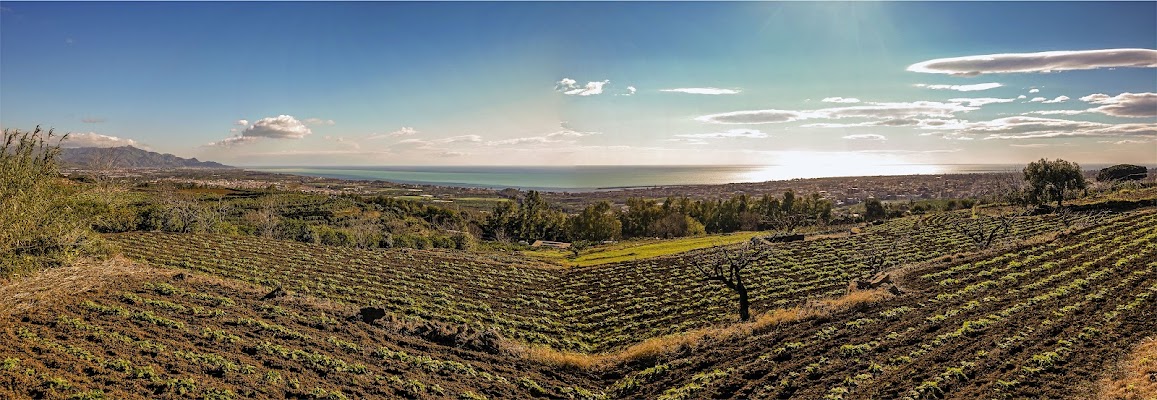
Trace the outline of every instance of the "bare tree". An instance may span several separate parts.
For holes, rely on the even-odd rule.
[[[880,240],[859,249],[858,262],[866,266],[870,275],[876,275],[900,263],[895,257],[899,252],[900,248],[912,242],[922,231],[927,221],[926,217],[918,220],[911,226],[903,229],[879,232]]]
[[[706,260],[697,262],[692,265],[698,271],[705,281],[716,281],[738,294],[739,298],[739,314],[740,320],[745,322],[750,320],[750,303],[748,289],[743,280],[743,272],[759,258],[761,243],[756,238],[741,247],[729,249],[724,247],[716,247],[716,257],[710,257]]]
[[[91,171],[93,179],[101,189],[108,189],[113,175],[115,171],[122,163],[124,158],[120,148],[106,148],[93,152],[93,156],[86,167]]]
[[[505,226],[499,226],[494,229],[493,236],[494,241],[505,244],[509,244],[513,241],[511,237],[507,234]]]
[[[257,232],[262,236],[267,237],[274,237],[280,220],[277,210],[280,206],[279,202],[273,194],[265,194],[257,203],[256,208],[247,212],[244,216],[245,220],[252,225],[257,228]]]
[[[988,248],[1008,234],[1017,218],[1031,214],[1033,209],[1025,194],[1025,184],[1020,174],[1012,172],[998,175],[993,185],[993,192],[991,200],[995,203],[1006,203],[1007,205],[995,209],[997,214],[984,213],[979,207],[974,207],[971,217],[948,219],[945,223],[970,240],[974,246],[980,249]]]
[[[969,218],[962,218],[946,222],[953,228],[967,238],[979,249],[989,248],[992,244],[1006,236],[1010,231],[1017,218],[1028,214],[1029,210],[1018,211],[1015,207],[1006,207],[994,216],[980,212],[976,212]]]
[[[1075,211],[1070,208],[1065,207],[1061,207],[1054,210],[1054,215],[1061,223],[1065,229],[1081,229],[1090,226],[1097,225],[1113,215],[1112,211],[1103,210],[1082,212],[1080,211]]]
[[[863,265],[865,269],[861,277],[852,281],[849,285],[849,291],[875,288],[892,283],[887,271],[901,263],[896,257],[899,249],[914,241],[920,234],[926,225],[927,218],[921,218],[908,228],[880,232],[876,234],[879,239],[873,241],[857,247],[854,253],[841,252],[831,245],[831,241],[824,241],[823,246],[827,247],[830,252],[838,257],[847,265]],[[893,294],[900,294],[893,286]]]
[[[785,214],[762,220],[760,224],[766,226],[770,226],[775,230],[780,231],[784,234],[789,234],[794,233],[795,229],[803,225],[808,220],[807,216],[800,214]]]
[[[1015,205],[1028,205],[1028,200],[1026,194],[1026,185],[1021,171],[1010,171],[994,174],[995,178],[990,186],[990,191],[984,193],[984,199],[991,203],[1005,203]]]

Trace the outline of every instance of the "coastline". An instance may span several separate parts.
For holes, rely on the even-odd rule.
[[[380,167],[332,166],[254,166],[238,167],[248,171],[356,182],[386,182],[404,185],[431,186],[451,188],[500,190],[509,188],[545,192],[578,193],[683,188],[729,185],[741,185],[830,178],[852,179],[860,177],[911,177],[919,179],[935,176],[981,174],[1019,173],[1021,165],[1001,164],[942,164],[890,170],[880,173],[869,169],[860,174],[843,174],[816,176],[808,173],[797,173],[789,167],[736,165],[724,166],[496,166],[465,167],[461,166],[384,166]],[[1110,164],[1089,164],[1082,169],[1094,172]]]

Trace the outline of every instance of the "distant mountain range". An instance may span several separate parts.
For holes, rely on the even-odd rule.
[[[144,150],[131,146],[100,148],[95,147],[73,148],[63,148],[59,158],[60,163],[65,166],[85,168],[233,168],[216,162],[206,161],[201,161],[195,158],[188,159],[175,156],[171,154],[163,154]]]

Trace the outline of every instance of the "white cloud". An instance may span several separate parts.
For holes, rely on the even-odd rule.
[[[954,113],[972,111],[978,109],[979,107],[950,102],[914,101],[916,102],[877,102],[866,105],[821,109],[807,112],[808,118],[825,118],[834,119],[858,117],[863,118],[880,118],[887,119],[917,117],[938,117],[947,118],[952,117]]]
[[[675,137],[679,138],[695,140],[731,138],[766,138],[770,135],[759,130],[749,129],[733,129],[722,132],[689,134],[683,134],[675,135]]]
[[[609,80],[588,82],[585,86],[579,86],[574,79],[564,78],[556,83],[555,90],[568,95],[573,95],[584,96],[597,95],[603,93],[604,86],[609,83]]]
[[[897,119],[919,117],[952,118],[955,113],[976,110],[980,107],[953,102],[914,101],[916,102],[886,102],[866,103],[862,105],[798,111],[786,110],[763,110],[739,111],[701,116],[696,118],[696,121],[721,124],[760,124],[789,122],[798,120],[813,119],[867,118],[878,119]]]
[[[953,130],[944,134],[946,138],[954,139],[981,136],[985,139],[1022,139],[1068,137],[1136,137],[1148,138],[1157,137],[1157,124],[1110,124],[1086,121],[1080,121],[1024,116],[1014,116],[988,121],[966,122],[952,126]]]
[[[814,123],[801,125],[802,128],[851,128],[874,127],[915,127],[923,129],[944,130],[959,126],[963,121],[956,119],[924,118],[891,118],[852,123]]]
[[[1150,68],[1157,67],[1157,50],[1145,49],[1104,49],[1100,50],[1056,51],[1032,53],[1013,53],[981,55],[936,59],[925,61],[910,65],[907,70],[913,72],[974,76],[982,74],[1003,73],[1032,73],[1119,67],[1143,67]]]
[[[626,87],[627,93],[623,94],[627,96],[634,95],[637,91],[636,87],[632,86],[628,86]]]
[[[566,122],[560,122],[560,130],[539,136],[525,137],[500,140],[487,142],[487,146],[497,146],[508,145],[529,144],[566,143],[573,143],[574,139],[582,137],[602,134],[599,132],[588,132],[571,129]]]
[[[703,122],[721,124],[759,124],[788,122],[798,120],[804,118],[803,113],[795,111],[769,109],[765,110],[738,111],[716,114],[702,116],[695,118],[696,121]]]
[[[913,126],[921,124],[922,120],[906,118],[893,118],[888,119],[868,121],[853,123],[814,123],[801,125],[802,128],[848,128],[871,127],[888,127]]]
[[[277,117],[268,117],[257,121],[241,132],[244,137],[262,137],[282,139],[300,139],[313,132],[307,126],[293,117],[288,115],[280,115]]]
[[[383,138],[394,137],[411,136],[420,132],[412,127],[406,127],[404,126],[399,129],[391,132],[385,133],[373,134],[366,138],[369,139],[378,139]]]
[[[858,103],[862,101],[857,98],[832,97],[831,97],[828,97],[821,100],[822,102],[841,103]]]
[[[709,87],[704,87],[702,88],[684,88],[662,89],[658,91],[663,92],[672,92],[692,94],[715,95],[724,95],[737,94],[741,92],[741,90],[735,89],[728,89]]]
[[[250,137],[238,135],[217,141],[208,143],[206,146],[213,147],[221,147],[228,148],[247,144],[255,142],[258,138],[256,137]]]
[[[454,143],[469,142],[481,142],[482,140],[481,136],[473,134],[466,135],[462,135],[439,139],[432,140],[433,143],[444,144]]]
[[[877,134],[854,134],[841,137],[844,139],[853,140],[868,140],[883,141],[887,140],[885,136]]]
[[[701,139],[679,138],[673,138],[671,139],[666,139],[666,141],[671,142],[678,142],[686,144],[695,145],[706,145],[710,143]]]
[[[1033,88],[1029,90],[1030,95],[1032,93],[1038,93],[1041,91],[1037,88]]]
[[[324,156],[347,156],[374,157],[378,158],[394,154],[388,151],[382,150],[338,149],[317,150],[311,149],[306,150],[294,149],[284,150],[262,152],[241,152],[233,153],[234,157],[255,158],[264,158],[276,161],[276,157],[295,156],[313,157]],[[348,158],[341,158],[340,159],[345,160]],[[337,164],[340,165],[349,165],[347,164]]]
[[[309,118],[302,121],[306,124],[315,126],[326,125],[330,126],[335,125],[335,121],[331,119],[327,120],[316,118]]]
[[[933,84],[916,84],[917,87],[920,87],[937,90],[952,90],[964,92],[987,90],[1002,87],[1003,85],[999,83],[979,83],[981,84],[961,85]]]
[[[397,144],[404,145],[416,145],[421,147],[425,147],[429,146],[433,143],[427,140],[419,139],[404,139],[397,142]]]
[[[969,122],[958,119],[926,119],[919,121],[918,126],[923,129],[936,130],[940,130],[959,129],[965,126]]]
[[[245,119],[240,119],[236,121],[235,120],[234,125],[241,126],[247,126],[249,125],[249,121]]]
[[[560,126],[560,130],[546,134],[545,136],[549,138],[558,137],[581,137],[602,134],[599,132],[592,132],[578,131],[570,128],[563,122]]]
[[[1026,99],[1027,97],[1028,96],[1022,95],[1018,95],[1016,99]]]
[[[438,145],[444,145],[456,143],[477,143],[482,142],[481,136],[472,134],[468,135],[462,135],[444,138],[426,140],[413,138],[400,140],[395,144],[401,146],[406,146],[423,149],[436,149]]]
[[[69,133],[67,138],[61,143],[61,147],[71,148],[90,147],[99,147],[103,148],[114,147],[131,146],[141,148],[147,148],[135,140],[100,134],[93,132],[88,132],[84,133]]]
[[[487,145],[494,146],[528,144],[540,144],[553,143],[561,141],[541,136],[537,136],[535,137],[527,137],[507,139],[487,142]]]
[[[967,106],[974,107],[980,107],[988,104],[1005,103],[1010,103],[1015,101],[1017,99],[993,98],[955,98],[947,100],[950,102],[967,104]]]
[[[1139,118],[1157,117],[1157,93],[1123,93],[1116,96],[1110,96],[1098,93],[1082,97],[1082,101],[1101,106],[1083,110],[1050,110],[1032,111],[1024,114],[1043,115],[1075,115],[1085,113],[1100,113],[1116,117]],[[1059,96],[1051,101],[1041,97],[1034,98],[1030,101],[1047,104],[1056,103],[1062,103],[1071,99],[1066,96]]]
[[[1080,100],[1094,104],[1100,104],[1101,106],[1090,109],[1090,111],[1118,117],[1139,118],[1157,117],[1157,93],[1122,93],[1116,96],[1110,96],[1098,93],[1082,97]]]
[[[345,147],[351,149],[360,149],[360,144],[350,139],[345,137],[341,137],[325,136],[324,139],[328,141],[332,141]]]
[[[1048,99],[1044,97],[1035,97],[1029,100],[1031,102],[1044,102]]]
[[[1024,114],[1041,115],[1076,115],[1088,112],[1088,110],[1042,110],[1040,111],[1032,111]]]
[[[1141,140],[1127,139],[1115,141],[1098,141],[1098,143],[1104,143],[1117,145],[1138,144],[1145,144],[1155,142],[1157,142],[1157,138],[1146,140]]]

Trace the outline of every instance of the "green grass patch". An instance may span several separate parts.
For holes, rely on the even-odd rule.
[[[736,233],[669,239],[646,239],[625,241],[612,244],[596,246],[582,250],[578,258],[572,258],[573,253],[567,250],[547,249],[524,251],[523,255],[554,263],[570,266],[580,267],[591,266],[671,255],[714,246],[735,244],[745,242],[756,236],[768,235],[768,232],[736,232]]]

